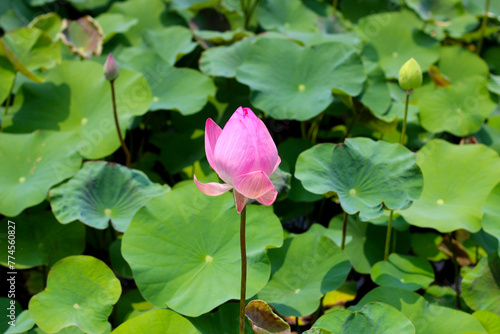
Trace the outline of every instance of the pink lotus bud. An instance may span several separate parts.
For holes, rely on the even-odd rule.
[[[119,71],[118,66],[115,59],[112,54],[113,53],[109,53],[109,54],[106,61],[104,65],[104,73],[106,80],[110,81],[114,81],[119,75]]]
[[[251,109],[239,107],[222,130],[211,118],[207,119],[205,130],[205,149],[207,158],[210,165],[226,184],[212,183],[202,184],[194,177],[195,183],[200,191],[211,196],[217,196],[233,188],[238,214],[242,211],[247,202],[248,198],[255,199],[262,204],[268,206],[275,202],[277,192],[269,178],[281,162],[276,146],[263,122],[255,115]]]

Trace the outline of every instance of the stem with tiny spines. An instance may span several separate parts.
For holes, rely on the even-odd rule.
[[[343,217],[342,235],[341,246],[341,250],[344,250],[345,246],[346,232],[347,229],[348,215],[345,211]]]
[[[481,53],[484,37],[487,21],[487,17],[489,9],[490,4],[490,0],[486,0],[484,9],[483,16],[480,29],[480,39],[479,39],[477,47],[476,52],[478,55]]]
[[[114,84],[114,80],[113,80],[111,81],[110,81],[112,96],[112,102],[114,117],[116,127],[119,139],[124,152],[126,157],[126,167],[130,167],[131,159],[129,151],[123,139],[123,138],[119,125],[117,112],[116,101],[115,91]]]
[[[245,233],[246,223],[246,204],[240,215],[240,239],[241,261],[241,277],[240,300],[240,326],[239,333],[244,334],[245,330],[245,310],[246,290],[247,270],[246,247]]]
[[[384,256],[384,261],[386,261],[388,260],[389,252],[389,248],[391,236],[392,227],[393,215],[394,210],[390,210],[388,225],[387,230],[385,247]]]
[[[409,98],[412,91],[410,90],[406,92],[405,110],[402,128],[400,139],[400,144],[403,145],[404,145],[404,140],[406,131],[407,123],[407,116],[408,112]]]

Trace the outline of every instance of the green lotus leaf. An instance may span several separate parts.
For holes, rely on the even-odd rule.
[[[486,334],[479,321],[470,314],[435,303],[429,303],[421,296],[414,292],[406,290],[390,287],[377,287],[369,292],[361,299],[357,305],[350,308],[353,311],[359,311],[367,304],[373,302],[378,302],[387,304],[397,309],[412,322],[415,328],[415,332],[420,334],[440,334],[445,333],[464,334],[469,332],[473,332]]]
[[[78,328],[79,327],[73,326],[69,326],[71,327],[66,327],[56,333],[59,334],[87,334]],[[34,328],[27,333],[29,334],[44,334],[48,333],[44,331],[39,328],[40,327],[36,327]],[[105,330],[100,334],[110,334],[111,332],[112,327],[110,323],[108,321],[105,328]]]
[[[482,207],[484,214],[482,222],[482,227],[484,231],[496,238],[500,243],[500,226],[498,223],[500,220],[500,184],[498,184],[492,191],[485,202]],[[500,254],[500,247],[499,249],[499,256]]]
[[[167,306],[184,315],[197,316],[207,312],[230,299],[240,298],[240,278],[239,223],[240,216],[235,211],[233,194],[228,193],[215,197],[207,196],[200,192],[190,180],[176,186],[173,191],[151,200],[134,217],[123,238],[122,251],[124,257],[131,266],[135,280],[143,296],[150,302],[159,307]],[[272,246],[279,247],[282,242],[282,229],[279,221],[270,208],[259,206],[249,206],[247,221],[247,246],[248,268],[247,296],[251,296],[257,293],[268,281],[271,268],[265,252],[266,247]]]
[[[163,186],[151,182],[143,172],[127,168],[118,164],[101,161],[102,162],[88,162],[84,164],[82,169],[71,179],[66,183],[50,190],[50,197],[52,210],[59,221],[64,224],[79,220],[85,224],[100,229],[107,229],[109,221],[117,231],[124,232],[127,228],[136,212],[152,198],[162,195],[171,189],[167,186]]]
[[[500,305],[498,301],[500,294],[500,259],[498,254],[496,252],[482,258],[474,269],[470,271],[463,277],[462,284],[462,294],[464,299],[468,306],[475,310],[485,310],[493,312],[500,316]]]
[[[53,12],[41,15],[33,19],[27,27],[34,27],[44,31],[51,37],[54,42],[58,39],[58,35],[61,29],[62,21],[61,17],[56,13]]]
[[[37,131],[29,134],[18,134],[0,133],[0,172],[0,214],[13,217],[17,215],[26,208],[41,203],[46,197],[50,188],[54,185],[75,174],[81,165],[81,156],[71,147],[61,149],[61,143],[72,141],[73,133],[57,133],[50,131]]]
[[[2,310],[6,310],[4,314],[5,318],[3,320],[0,324],[0,331],[3,333],[8,330],[11,326],[7,323],[10,321],[15,320],[9,316],[15,316],[16,320],[17,319],[23,311],[22,308],[18,302],[14,300],[14,309],[10,309],[12,304],[11,303],[12,299],[4,297],[0,297],[0,306]],[[5,277],[8,278],[10,277]]]
[[[138,23],[138,19],[117,13],[110,13],[106,12],[98,16],[96,20],[101,27],[103,31],[104,36],[103,43],[107,42],[110,39],[117,34],[122,33],[126,33],[130,28]]]
[[[162,109],[171,110],[177,110],[183,115],[190,115],[200,111],[206,104],[209,96],[215,96],[215,86],[212,80],[208,77],[193,69],[185,68],[175,68],[168,64],[153,51],[147,51],[128,60],[127,65],[133,69],[144,74],[152,90],[154,96],[151,110],[158,110]]]
[[[442,0],[438,2],[428,1],[409,0],[405,0],[406,4],[411,8],[416,11],[421,18],[426,21],[432,19],[436,21],[446,21],[450,19],[455,16],[461,15],[464,11],[464,6],[460,0]]]
[[[79,11],[84,11],[97,9],[106,6],[109,2],[109,0],[67,0]]]
[[[215,4],[217,2],[213,0],[172,0],[172,8],[176,10],[181,10],[185,9],[196,10],[202,9],[208,7],[214,6],[214,2]]]
[[[175,312],[168,310],[161,309],[157,310],[152,310],[128,320],[111,332],[114,334],[120,334],[139,333],[144,332],[147,328],[147,332],[153,334],[176,334],[180,333],[191,334],[198,334],[198,332],[194,326],[185,318]]]
[[[143,43],[140,45],[132,48],[128,48],[121,52],[119,57],[124,63],[128,63],[128,61],[149,51],[153,51],[165,62],[173,66],[178,59],[194,50],[197,44],[192,41],[192,35],[189,29],[179,26],[173,26],[157,31],[148,30],[143,33]],[[154,65],[149,67],[148,70],[152,76],[155,71],[159,72]]]
[[[44,212],[40,214],[22,214],[13,219],[15,230],[16,241],[15,245],[17,250],[15,257],[16,268],[23,269],[44,265],[50,267],[56,262],[67,256],[82,254],[85,248],[85,228],[80,224],[61,225],[55,218],[51,212]],[[3,244],[8,245],[7,233],[0,236]],[[3,266],[8,267],[7,256],[4,256],[0,262]],[[7,217],[2,220],[3,226],[7,226]]]
[[[434,272],[431,264],[427,261],[421,258],[401,255],[393,253],[389,256],[388,261],[380,261],[373,266],[371,273],[371,279],[378,285],[405,289],[414,291],[429,286],[434,280]]]
[[[465,7],[468,12],[477,15],[483,15],[485,6],[486,0],[463,0]],[[489,10],[489,15],[495,17],[496,17],[498,21],[500,18],[500,3],[499,3],[495,1],[491,1],[490,3]]]
[[[112,313],[113,306],[118,300],[121,294],[121,286],[119,281],[105,263],[91,256],[70,256],[60,261],[53,266],[48,274],[47,287],[44,291],[32,297],[29,303],[30,313],[36,324],[44,331],[50,333],[55,333],[66,327],[76,326],[84,332],[92,334],[101,334],[106,329],[108,316]]]
[[[375,14],[364,17],[360,20],[356,30],[361,39],[366,40],[365,53],[372,60],[378,62],[381,67],[384,71],[387,78],[397,78],[400,69],[410,58],[414,58],[424,70],[437,61],[439,54],[439,45],[438,41],[420,31],[422,23],[412,12],[408,11]]]
[[[123,257],[121,253],[121,247],[122,241],[121,239],[117,239],[110,245],[109,250],[109,254],[112,267],[117,274],[122,277],[129,279],[133,279],[133,275],[130,267]]]
[[[13,86],[15,77],[16,75],[16,71],[14,67],[8,58],[0,55],[0,101],[5,101],[9,95],[11,91],[11,87]],[[3,112],[2,115],[3,117]]]
[[[489,74],[488,64],[480,57],[476,54],[460,46],[441,47],[439,54],[440,59],[437,65],[439,71],[450,79],[452,85],[457,82],[465,80],[473,76],[479,76],[485,78],[487,78]]]
[[[34,327],[35,323],[31,317],[29,310],[26,310],[22,312],[16,317],[15,326],[9,326],[9,328],[4,332],[2,333],[7,334],[20,334],[25,333],[32,329]]]
[[[189,318],[192,324],[196,327],[200,334],[210,334],[214,333],[221,334],[234,334],[239,325],[239,304],[235,303],[226,303],[218,307],[215,312],[208,313],[196,318]],[[245,334],[255,334],[250,323],[246,317],[245,319],[246,324],[245,329]]]
[[[365,69],[367,73],[367,87],[360,100],[361,103],[371,110],[374,116],[383,121],[390,122],[394,120],[397,116],[390,107],[392,103],[391,93],[386,79],[384,73],[380,67],[376,64],[365,62]]]
[[[309,330],[302,333],[305,334],[332,334],[334,333],[326,329],[318,327],[314,327]]]
[[[497,153],[484,145],[454,145],[438,138],[427,143],[417,154],[417,163],[421,169],[425,180],[421,198],[415,201],[410,209],[400,212],[406,221],[412,225],[433,228],[441,232],[450,232],[462,228],[474,233],[480,230],[483,213],[481,207],[494,187],[500,182],[500,159]]]
[[[488,311],[484,310],[481,310],[474,312],[473,315],[481,324],[488,334],[493,334],[499,332],[500,332],[500,316],[495,313]]]
[[[373,302],[367,304],[358,311],[340,310],[329,312],[318,319],[313,326],[327,329],[339,334],[358,333],[382,334],[387,333],[412,334],[416,333],[415,328],[408,318],[395,308],[386,304],[378,302]]]
[[[438,246],[442,243],[443,239],[441,235],[434,233],[411,233],[411,243],[414,254],[420,257],[424,258],[428,260],[437,262],[439,261],[448,259],[448,256],[439,250]]]
[[[347,257],[334,242],[325,235],[326,229],[316,223],[308,232],[286,239],[282,248],[270,249],[268,253],[271,263],[272,273],[271,278],[265,287],[257,294],[257,298],[264,300],[270,304],[283,316],[304,316],[313,313],[319,306],[322,295],[339,287],[345,280],[351,268]]]
[[[367,138],[346,139],[345,144],[320,144],[302,153],[297,160],[295,176],[300,180],[306,189],[314,193],[321,194],[334,191],[338,194],[341,205],[345,212],[352,214],[359,213],[361,220],[367,220],[380,216],[383,212],[383,205],[390,209],[405,209],[418,199],[421,193],[423,181],[422,174],[416,163],[416,156],[402,145],[380,141],[376,142]]]
[[[250,46],[255,39],[254,37],[249,37],[230,45],[224,46],[214,47],[204,51],[201,56],[200,61],[200,70],[207,75],[231,78],[236,76],[236,70],[243,62]]]
[[[285,39],[278,39],[264,38],[255,40],[247,52],[246,58],[236,72],[237,80],[251,87],[251,101],[254,106],[261,109],[275,119],[307,120],[321,113],[333,100],[332,91],[339,92],[354,96],[359,94],[366,78],[362,64],[358,55],[353,47],[345,44],[332,42],[308,47],[302,47],[292,41]]]
[[[303,4],[301,0],[265,0],[260,2],[257,11],[257,15],[260,25],[267,30],[281,30],[304,31],[309,32],[318,30],[317,21],[317,15]]]
[[[134,46],[141,44],[144,31],[149,30],[157,30],[165,28],[162,22],[162,17],[166,11],[166,3],[161,0],[130,0],[123,2],[115,2],[107,12],[108,13],[113,13],[120,14],[126,17],[136,18],[138,23],[129,28],[124,34]]]
[[[254,35],[252,32],[241,29],[237,29],[233,30],[226,31],[204,30],[197,30],[193,31],[199,43],[203,43],[207,46],[219,45],[226,44],[232,44],[237,42],[246,38]],[[204,42],[200,42],[201,39]]]
[[[488,119],[487,124],[483,124],[482,128],[479,132],[474,135],[480,143],[484,144],[490,147],[496,151],[500,154],[500,116],[493,116]]]
[[[109,155],[121,146],[116,132],[111,99],[111,90],[109,82],[104,78],[102,65],[89,61],[63,61],[61,65],[50,71],[43,84],[24,83],[16,99],[20,101],[16,111],[14,107],[8,117],[4,118],[4,132],[24,133],[31,132],[37,129],[47,129],[76,134],[76,138],[70,141],[60,140],[59,150],[64,151],[78,147],[79,152],[84,156],[90,159],[98,159]],[[146,113],[152,101],[152,96],[148,83],[142,74],[125,69],[120,69],[120,76],[115,82],[118,114],[121,131],[125,135],[126,128],[133,117]],[[36,111],[36,117],[32,116]]]
[[[495,75],[491,74],[490,76],[490,80],[489,80],[487,85],[489,90],[497,95],[500,95],[500,76]]]
[[[263,301],[259,300],[253,300],[246,306],[245,310],[245,314],[248,319],[252,322],[252,326],[255,333],[264,334],[270,334],[274,333],[281,334],[290,334],[291,330],[290,325],[276,314],[273,311],[267,303]]]
[[[141,314],[157,308],[145,300],[137,289],[129,291],[121,296],[115,307],[116,309],[116,323],[121,324],[128,320]]]
[[[348,19],[355,23],[361,18],[374,13],[382,13],[394,10],[398,7],[396,3],[388,2],[384,0],[351,0],[345,2],[341,4],[341,11],[343,16]]]

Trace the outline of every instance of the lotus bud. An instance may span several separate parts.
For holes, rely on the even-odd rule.
[[[104,65],[104,75],[107,81],[114,81],[119,75],[119,71],[118,66],[115,59],[112,54],[113,53],[109,53],[109,54],[106,61]]]
[[[422,75],[422,71],[420,66],[417,61],[413,58],[409,59],[401,68],[399,74],[399,84],[404,90],[409,91],[417,88],[421,86],[423,78]]]

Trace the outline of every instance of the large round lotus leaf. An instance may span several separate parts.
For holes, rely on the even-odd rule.
[[[414,291],[419,289],[428,287],[434,280],[434,273],[431,264],[427,261],[421,258],[401,255],[394,253],[389,256],[388,261],[380,261],[373,266],[371,273],[371,279],[378,285],[405,289]]]
[[[107,13],[107,12],[97,16],[96,20],[101,27],[104,35],[103,44],[110,39],[118,33],[124,33],[128,31],[131,27],[137,24],[138,20],[135,18],[127,16],[117,13]]]
[[[457,136],[466,136],[478,131],[490,113],[496,108],[496,104],[490,97],[486,79],[478,76],[473,76],[466,79],[454,82],[452,85],[445,87],[437,87],[431,91],[426,90],[416,94],[415,97],[418,101],[420,119],[422,127],[428,131],[435,133],[446,131]]]
[[[488,334],[500,333],[500,316],[495,313],[488,311],[484,310],[481,310],[474,312],[473,315],[481,324]]]
[[[128,320],[113,331],[112,333],[115,334],[143,333],[147,328],[147,333],[154,334],[176,334],[180,333],[187,334],[199,334],[195,327],[185,318],[175,312],[168,310],[161,309],[157,310],[152,310]]]
[[[51,212],[44,212],[40,214],[22,214],[11,220],[15,223],[16,247],[18,250],[15,255],[15,260],[16,268],[23,269],[44,265],[50,267],[56,262],[65,257],[71,255],[78,255],[84,252],[85,246],[85,229],[83,225],[77,223],[66,225],[61,225],[55,218]],[[1,244],[7,245],[7,233],[0,235]],[[7,256],[0,261],[3,266],[7,266]],[[7,226],[7,218],[4,218],[2,226]]]
[[[497,153],[484,145],[455,145],[439,139],[435,139],[426,144],[417,154],[417,163],[421,169],[424,176],[424,187],[420,199],[414,202],[410,209],[401,211],[401,215],[412,225],[436,229],[441,232],[450,232],[462,228],[474,233],[480,230],[483,213],[481,207],[492,190],[500,182],[500,159]]]
[[[390,108],[392,103],[391,94],[388,83],[382,70],[378,65],[370,62],[365,62],[365,67],[367,74],[367,86],[361,97],[360,102],[368,108],[373,114],[377,118],[386,122],[391,122],[398,116],[393,112],[394,108]]]
[[[11,326],[9,325],[7,330],[2,333],[7,334],[22,334],[27,332],[32,329],[35,325],[35,323],[31,317],[31,316],[28,310],[25,310],[16,316],[15,325],[16,326]]]
[[[54,185],[75,174],[81,165],[81,156],[71,147],[62,148],[62,143],[70,141],[73,135],[72,133],[57,133],[49,131],[37,131],[29,134],[16,134],[0,133],[0,190],[0,213],[7,216],[16,216],[24,209],[40,203],[46,198],[49,189]]]
[[[167,194],[152,199],[136,214],[123,238],[122,253],[132,269],[135,280],[143,296],[154,305],[161,307],[167,306],[177,312],[190,316],[197,316],[207,312],[228,300],[239,298],[241,269],[239,241],[239,217],[234,206],[234,197],[230,192],[217,197],[210,197],[200,192],[191,181],[186,181]],[[247,248],[248,268],[247,297],[256,294],[268,281],[271,269],[265,250],[269,245],[279,247],[282,242],[282,226],[270,207],[249,206],[247,221]]]
[[[361,299],[357,305],[350,308],[353,311],[360,311],[364,305],[373,302],[379,302],[387,304],[397,309],[410,320],[415,327],[416,333],[423,334],[440,334],[445,333],[464,334],[469,332],[473,332],[486,334],[479,321],[470,314],[435,303],[429,303],[421,296],[414,292],[397,288],[381,287],[377,287],[369,292]]]
[[[3,56],[0,56],[0,101],[5,101],[9,94],[12,86],[14,82],[14,79],[16,75],[16,71],[13,66],[7,58]]]
[[[383,205],[390,209],[404,209],[411,205],[421,194],[423,181],[422,174],[416,163],[416,156],[402,145],[380,141],[376,142],[367,138],[346,139],[345,144],[320,144],[302,153],[297,160],[295,176],[300,180],[306,189],[314,193],[321,194],[334,191],[338,194],[341,205],[345,212],[352,214],[359,213],[361,220],[367,220],[380,216],[383,212]]]
[[[61,139],[58,150],[65,152],[70,148],[78,147],[81,154],[90,159],[98,159],[109,155],[117,149],[120,145],[114,121],[111,97],[111,90],[109,82],[104,78],[102,65],[91,61],[63,61],[61,65],[50,71],[43,84],[26,83],[22,86],[21,93],[16,99],[22,99],[22,104],[15,113],[9,113],[8,117],[4,118],[4,132],[31,132],[37,129],[48,129],[74,133],[78,133],[78,138],[70,142]],[[146,80],[142,74],[125,69],[120,69],[120,76],[115,82],[118,114],[121,130],[124,135],[126,128],[133,117],[146,113],[152,101],[151,91]]]
[[[384,259],[384,250],[386,231],[386,227],[377,226],[369,223],[360,221],[358,215],[349,215],[347,225],[346,238],[344,252],[349,259],[353,267],[358,273],[369,274],[373,265]],[[343,213],[333,218],[329,224],[329,230],[333,231],[328,235],[339,247],[341,244],[343,221]]]
[[[108,318],[112,311],[114,305],[118,300],[121,294],[121,286],[119,281],[105,263],[91,256],[70,256],[56,263],[49,272],[47,282],[47,288],[42,292],[32,297],[29,303],[29,308],[31,315],[38,327],[49,333],[55,333],[68,326],[76,326],[86,333],[99,334],[105,330]]]
[[[28,27],[34,27],[44,31],[51,37],[54,42],[59,38],[59,32],[61,31],[62,19],[58,14],[54,12],[49,13],[40,15],[41,16],[36,17],[29,23]]]
[[[500,261],[499,256],[496,252],[482,258],[474,269],[470,271],[463,277],[462,284],[462,291],[463,297],[468,306],[475,310],[485,310],[493,312],[500,316],[500,305],[499,301],[500,295]]]
[[[415,59],[424,71],[438,59],[439,47],[438,41],[423,33],[420,30],[422,23],[411,11],[403,11],[397,12],[377,14],[367,16],[361,19],[357,27],[357,32],[360,37],[366,41],[365,52],[375,61],[379,63],[388,78],[397,78],[401,67],[405,63],[411,58]]]
[[[272,275],[267,285],[258,293],[257,297],[269,303],[283,316],[305,316],[314,312],[319,306],[322,295],[339,287],[345,280],[351,268],[348,258],[332,240],[325,236],[326,229],[318,225],[314,225],[308,232],[286,239],[283,246],[277,249],[270,249],[268,253],[272,268]]]
[[[250,46],[243,64],[237,70],[236,74],[237,80],[251,87],[251,101],[253,105],[277,119],[307,120],[321,113],[333,100],[332,90],[340,91],[353,96],[358,95],[366,78],[362,64],[358,55],[353,47],[342,43],[326,43],[310,47],[302,47],[290,40],[265,38],[258,40]]]
[[[260,25],[267,30],[282,30],[280,29],[296,31],[318,31],[317,20],[317,15],[303,4],[301,0],[265,0],[260,2],[257,11],[257,15]]]
[[[68,0],[77,10],[82,11],[97,9],[103,7],[109,3],[109,0]]]
[[[395,308],[387,304],[376,302],[366,304],[360,311],[340,310],[329,312],[318,319],[313,326],[328,329],[337,334],[365,333],[376,334],[394,333],[403,334],[415,334],[415,328],[408,318]]]
[[[249,37],[228,46],[224,46],[214,47],[204,51],[201,56],[200,61],[200,70],[207,75],[226,77],[231,78],[236,76],[236,70],[243,62],[250,46],[255,39],[253,37]]]
[[[482,227],[486,232],[494,237],[500,241],[500,224],[498,223],[500,220],[500,184],[498,184],[493,190],[490,194],[485,202],[482,207],[484,214],[482,222]],[[500,255],[500,248],[499,253]]]
[[[162,16],[166,10],[166,3],[161,0],[130,0],[123,2],[115,2],[108,11],[108,13],[116,13],[121,14],[127,17],[135,18],[139,21],[127,31],[124,34],[130,41],[133,45],[137,45],[141,44],[144,31],[149,30],[157,30],[165,28],[162,22]]]
[[[184,115],[191,115],[201,110],[207,102],[209,96],[215,96],[215,86],[212,79],[193,69],[185,68],[174,68],[163,60],[153,51],[147,51],[134,57],[127,61],[127,65],[133,69],[144,74],[152,90],[153,96],[153,102],[150,109],[155,110],[165,109],[168,110],[177,110]]]
[[[484,78],[487,78],[489,74],[488,64],[480,57],[476,54],[460,46],[450,46],[446,47],[441,47],[439,54],[440,59],[437,65],[440,72],[448,77],[452,85],[458,81],[461,81],[467,79],[472,76],[480,76]]]
[[[211,334],[215,333],[220,334],[234,334],[239,325],[239,303],[226,303],[217,308],[217,311],[205,314],[199,317],[193,318],[189,318],[192,324],[196,327],[200,334]],[[245,334],[255,334],[249,321],[246,318]]]
[[[66,183],[51,189],[50,194],[52,210],[59,221],[64,224],[79,220],[85,224],[100,229],[107,229],[109,221],[117,231],[124,232],[137,211],[152,198],[162,195],[171,188],[151,182],[144,173],[117,164],[101,161],[99,162],[87,162],[77,174]]]
[[[416,11],[423,20],[428,20],[432,19],[438,21],[445,21],[464,12],[464,6],[460,0],[452,0],[430,1],[426,0],[422,1],[418,0],[405,0],[406,4],[411,8]]]
[[[158,309],[145,300],[137,289],[135,289],[127,292],[121,296],[115,307],[116,309],[116,323],[119,324],[123,323],[127,320],[137,316],[143,313],[147,312],[152,309]]]

